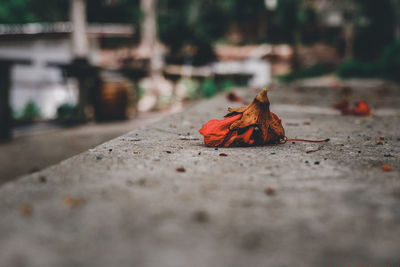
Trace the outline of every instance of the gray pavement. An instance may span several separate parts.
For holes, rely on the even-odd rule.
[[[38,123],[28,127],[14,129],[13,139],[9,142],[4,143],[0,143],[0,185],[6,182],[13,180],[22,175],[25,175],[45,168],[96,146],[124,134],[132,129],[138,128],[158,120],[172,112],[170,109],[169,111],[160,112],[142,113],[138,116],[128,120],[120,121],[96,123],[92,122],[87,124],[70,127],[61,127],[58,125],[47,123],[42,124]]]
[[[373,115],[367,118],[341,115],[329,106],[341,99],[341,92],[323,87],[305,87],[280,86],[270,93],[271,110],[281,116],[288,138],[331,138],[327,144],[293,143],[262,147],[240,148],[206,148],[197,130],[209,119],[222,118],[228,106],[234,106],[221,96],[195,105],[152,125],[131,132],[44,170],[3,185],[0,189],[0,267],[33,266],[146,266],[196,267],[210,266],[400,266],[400,108],[400,89],[392,86],[368,88],[361,83],[352,91],[352,99],[365,99],[372,105]],[[255,93],[248,90],[238,92],[251,100]],[[381,167],[387,163],[393,167],[392,172],[382,172]]]

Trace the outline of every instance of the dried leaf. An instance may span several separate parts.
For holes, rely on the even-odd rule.
[[[333,105],[333,109],[334,108],[341,111],[342,115],[348,115],[352,113],[351,110],[349,103],[347,100],[342,100],[337,103]]]
[[[370,107],[368,105],[365,101],[360,101],[356,102],[355,108],[352,111],[354,115],[360,116],[364,116],[365,117],[370,115],[371,111]]]
[[[183,167],[179,167],[175,169],[177,170],[175,171],[180,172],[186,172],[186,169]]]
[[[392,167],[389,165],[386,165],[382,166],[382,171],[387,172],[388,172],[392,171]]]
[[[285,134],[281,121],[278,116],[269,110],[270,103],[267,94],[267,90],[262,90],[253,101],[250,105],[237,108],[228,108],[229,112],[224,120],[212,120],[206,123],[199,131],[204,137],[204,141],[207,146],[220,146],[227,147],[238,146],[261,145],[272,143],[278,143],[284,138]]]
[[[23,216],[30,216],[32,214],[33,210],[33,209],[32,205],[25,203],[20,206],[20,214]]]
[[[69,207],[73,208],[81,206],[83,203],[84,202],[83,199],[69,196],[65,196],[67,197],[64,197],[63,201],[66,206]]]
[[[226,94],[226,97],[228,101],[241,103],[244,104],[246,103],[245,99],[237,95],[237,94],[233,92],[230,92]]]
[[[341,111],[342,115],[350,115],[363,116],[365,117],[370,115],[371,111],[370,107],[369,106],[366,102],[367,101],[360,100],[362,101],[357,101],[354,108],[351,108],[349,102],[346,100],[341,100],[332,107],[334,108]]]
[[[266,194],[270,196],[275,195],[276,193],[276,189],[275,189],[271,187],[267,187],[267,189],[266,187],[264,191],[265,193]]]

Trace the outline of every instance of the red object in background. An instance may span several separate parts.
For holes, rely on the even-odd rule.
[[[348,101],[346,100],[342,100],[340,101],[334,105],[332,106],[336,109],[341,111],[342,115],[346,115],[351,114],[351,109]]]
[[[226,94],[226,97],[228,101],[241,103],[244,104],[246,103],[245,99],[237,95],[237,94],[233,92],[230,92]]]
[[[334,108],[341,111],[342,115],[347,115],[366,116],[364,117],[369,116],[371,112],[371,108],[369,106],[366,101],[360,100],[362,101],[357,101],[354,108],[351,108],[349,102],[346,100],[342,100],[332,106]]]
[[[367,103],[364,101],[360,101],[356,102],[355,108],[352,111],[354,115],[363,116],[369,116],[371,112],[371,110]]]
[[[392,167],[389,165],[385,165],[383,166],[382,167],[382,171],[388,172],[392,171]]]

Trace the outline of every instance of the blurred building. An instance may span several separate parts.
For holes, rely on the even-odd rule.
[[[66,73],[58,66],[69,64],[73,58],[70,36],[72,31],[72,24],[69,22],[61,22],[57,23],[36,23],[17,25],[0,25],[0,59],[23,60],[27,60],[32,64],[26,65],[15,65],[12,70],[12,82],[10,94],[10,103],[13,110],[18,111],[22,109],[28,101],[33,101],[39,107],[43,118],[54,118],[58,106],[65,103],[76,103],[77,99],[77,87],[73,82],[66,79]],[[89,40],[89,59],[92,64],[96,65],[99,61],[101,47],[100,42],[100,38],[124,37],[131,38],[134,32],[133,28],[129,25],[113,24],[96,24],[94,25],[88,25],[87,32]]]

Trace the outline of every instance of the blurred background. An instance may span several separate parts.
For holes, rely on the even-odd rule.
[[[354,78],[377,78],[397,83],[400,79],[400,0],[128,0],[2,0],[0,7],[0,140],[0,184],[20,175],[33,172],[169,114],[180,110],[189,103],[240,87],[249,88],[261,88],[274,82],[289,83],[312,77],[330,77],[327,81],[332,84],[341,79]]]

